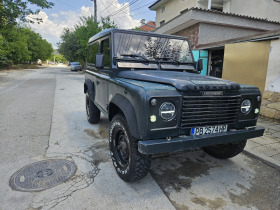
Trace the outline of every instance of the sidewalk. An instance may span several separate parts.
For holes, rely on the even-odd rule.
[[[248,155],[253,157],[279,170],[280,170],[280,121],[273,120],[266,118],[259,118],[258,121],[258,125],[261,126],[265,127],[265,131],[264,136],[248,140],[245,148],[243,152]]]

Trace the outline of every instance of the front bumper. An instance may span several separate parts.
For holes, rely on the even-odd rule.
[[[138,143],[138,149],[140,153],[148,155],[149,154],[154,154],[167,153],[183,151],[189,149],[193,148],[204,147],[222,144],[233,143],[252,138],[258,137],[263,135],[265,128],[260,126],[258,127],[253,127],[240,130],[229,131],[224,133],[213,134],[197,136],[192,136],[180,137],[172,138],[171,140],[163,139],[152,140],[140,141]]]

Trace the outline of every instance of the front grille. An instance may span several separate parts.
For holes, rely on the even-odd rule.
[[[192,127],[210,125],[214,125],[231,124],[236,122],[240,108],[241,96],[184,96],[183,99],[182,113],[181,122],[181,128],[188,128]]]

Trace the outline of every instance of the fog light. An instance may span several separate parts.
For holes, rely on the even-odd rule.
[[[152,122],[156,122],[156,117],[157,116],[153,115],[151,116],[150,117],[150,121]]]
[[[258,114],[260,111],[257,107],[255,110],[255,114]]]

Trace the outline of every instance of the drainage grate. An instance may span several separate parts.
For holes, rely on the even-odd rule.
[[[75,174],[76,170],[76,166],[74,163],[67,160],[59,159],[52,159],[38,162],[28,165],[14,173],[10,179],[10,185],[12,189],[19,191],[32,192],[36,191],[40,191],[51,188],[60,184],[68,180]]]

